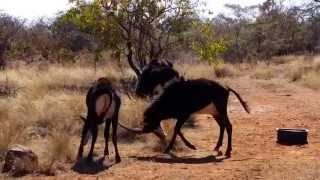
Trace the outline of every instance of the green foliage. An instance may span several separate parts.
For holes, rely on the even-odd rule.
[[[320,18],[319,7],[311,5],[298,7],[287,7],[282,4],[272,0],[267,0],[264,2],[256,6],[242,7],[239,5],[227,5],[226,7],[231,11],[231,15],[220,15],[214,18],[213,23],[215,29],[218,33],[218,37],[224,37],[227,42],[227,51],[223,54],[225,60],[242,62],[249,59],[269,59],[273,56],[286,55],[299,52],[314,52],[319,44],[320,40],[318,35],[320,31],[320,23],[313,23],[315,19]]]
[[[121,34],[119,29],[113,19],[103,12],[103,9],[99,1],[94,1],[90,4],[80,4],[76,7],[71,9],[65,14],[61,16],[57,23],[58,28],[65,25],[72,24],[76,26],[79,30],[79,31],[90,35],[96,45],[92,48],[95,52],[97,49],[108,48],[112,48],[119,44],[121,40]]]
[[[0,69],[4,67],[9,59],[21,59],[28,62],[43,60],[74,62],[74,57],[83,49],[87,50],[94,55],[92,61],[96,62],[102,59],[101,53],[105,50],[110,50],[117,55],[118,60],[125,56],[129,64],[138,75],[145,64],[154,59],[160,59],[174,56],[175,52],[193,50],[201,59],[215,66],[223,63],[222,59],[226,61],[241,62],[245,60],[268,59],[274,56],[308,52],[319,52],[320,46],[320,4],[315,2],[310,2],[298,7],[287,7],[283,4],[273,0],[267,0],[263,3],[255,6],[244,7],[230,4],[225,6],[230,10],[230,14],[219,14],[209,21],[202,20],[197,13],[197,1],[184,0],[69,0],[75,5],[65,13],[61,14],[51,23],[41,20],[27,26],[23,20],[0,13]]]
[[[93,36],[97,45],[94,51],[101,50],[104,48],[108,48],[117,52],[124,54],[133,70],[139,75],[139,72],[148,61],[164,57],[174,48],[180,45],[186,38],[185,33],[190,26],[190,23],[195,10],[194,3],[189,0],[144,0],[140,1],[134,0],[120,0],[116,1],[110,0],[95,0],[89,3],[79,0],[71,0],[76,3],[76,7],[68,11],[61,20],[62,24],[66,22],[71,23],[78,27],[81,32],[85,32]]]
[[[215,39],[214,34],[213,28],[212,27],[209,23],[195,22],[193,23],[194,27],[199,31],[200,35],[199,37],[192,42],[192,49],[200,56],[201,60],[204,60],[210,62],[208,63],[217,66],[224,61],[219,56],[227,50],[226,45],[224,40],[220,39]]]

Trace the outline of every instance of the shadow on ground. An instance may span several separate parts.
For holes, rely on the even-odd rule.
[[[97,159],[98,160],[86,161],[88,160],[84,158],[80,160],[72,167],[72,170],[81,174],[96,174],[105,170],[106,170],[111,167],[115,163],[109,163],[106,165],[103,158]]]
[[[227,159],[224,157],[211,155],[204,157],[197,157],[187,156],[179,157],[172,154],[170,155],[164,155],[158,156],[160,155],[155,156],[143,157],[133,156],[131,157],[141,161],[152,161],[160,163],[167,163],[172,164],[176,163],[191,164],[202,164],[215,162],[221,162],[225,159]]]

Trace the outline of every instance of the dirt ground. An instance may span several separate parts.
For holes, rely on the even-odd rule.
[[[229,100],[229,114],[233,127],[233,150],[231,159],[225,159],[214,154],[213,149],[218,139],[218,126],[213,119],[206,117],[198,117],[196,128],[184,128],[183,131],[187,138],[198,148],[194,151],[185,148],[174,153],[176,157],[166,157],[159,152],[155,152],[153,147],[142,142],[127,144],[122,142],[119,147],[123,161],[108,168],[101,167],[98,162],[88,165],[80,164],[76,167],[71,164],[63,164],[56,176],[45,178],[53,179],[320,179],[320,95],[319,91],[312,90],[277,79],[273,81],[254,80],[243,77],[238,79],[226,80],[229,85],[238,91],[249,104],[251,111],[251,115],[245,112],[233,94]],[[309,144],[301,146],[284,146],[276,143],[276,129],[280,127],[303,127],[309,129]],[[103,138],[100,138],[95,150],[98,155],[103,155]],[[226,133],[222,150],[224,153],[227,140]],[[44,178],[43,176],[34,176],[28,178]],[[113,149],[112,143],[109,148]],[[110,158],[114,157],[112,152]]]

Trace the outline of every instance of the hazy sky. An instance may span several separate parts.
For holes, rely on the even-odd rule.
[[[0,11],[15,16],[25,19],[31,20],[35,19],[39,17],[54,17],[58,11],[62,11],[68,9],[70,5],[67,0],[0,0]],[[224,4],[228,3],[229,4],[241,4],[242,6],[253,5],[261,3],[266,0],[202,0],[208,3],[206,7],[216,14],[220,12],[223,12],[224,8]],[[304,0],[286,0],[291,3],[301,2]]]
[[[4,12],[8,14],[16,16],[21,18],[25,18],[29,20],[35,19],[39,17],[54,17],[57,12],[68,9],[70,5],[69,6],[68,0],[0,0],[0,11]]]

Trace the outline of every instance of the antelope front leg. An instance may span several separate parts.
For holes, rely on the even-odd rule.
[[[104,157],[103,156],[104,160],[107,155],[109,159],[109,153],[108,144],[109,140],[110,132],[111,119],[106,119],[105,126],[104,134],[105,142]]]
[[[91,126],[92,138],[91,146],[87,159],[88,161],[92,161],[93,157],[93,152],[94,148],[98,133],[98,128],[95,124],[92,128]]]
[[[88,133],[88,125],[86,121],[85,124],[83,128],[81,139],[80,144],[78,151],[77,157],[77,161],[81,160],[81,159],[83,155],[83,148],[85,144],[85,139]]]
[[[184,122],[182,119],[178,119],[174,130],[174,133],[171,140],[169,144],[164,152],[165,154],[169,154],[171,150],[173,147],[176,137],[180,130]]]
[[[184,136],[180,130],[179,130],[178,134],[186,146],[194,150],[196,150],[196,147],[187,140]]]

